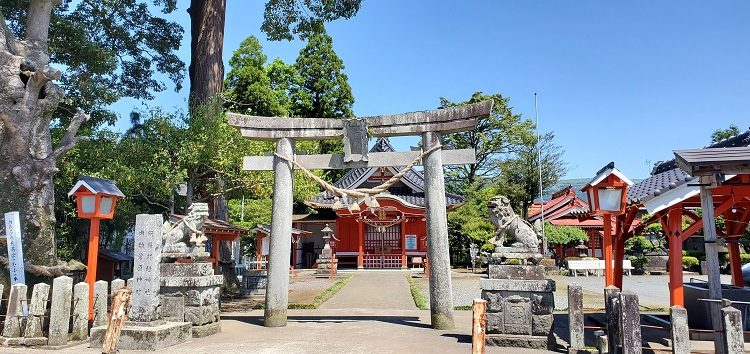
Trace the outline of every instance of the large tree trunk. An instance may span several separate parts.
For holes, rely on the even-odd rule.
[[[191,18],[191,62],[189,67],[191,103],[191,108],[206,102],[222,90],[224,77],[224,69],[222,56],[226,6],[226,0],[192,0],[188,12]]]
[[[49,125],[54,111],[64,97],[64,92],[52,81],[60,78],[61,72],[49,66],[48,33],[52,9],[60,1],[46,0],[31,0],[28,11],[26,37],[22,40],[16,39],[6,27],[4,16],[0,13],[0,82],[0,184],[2,188],[0,195],[0,212],[19,211],[23,219],[22,231],[25,260],[38,265],[57,265],[54,235],[54,187],[52,178],[57,171],[56,164],[59,158],[86,137],[75,137],[79,127],[88,117],[79,111],[71,121],[66,133],[58,146],[52,147]]]

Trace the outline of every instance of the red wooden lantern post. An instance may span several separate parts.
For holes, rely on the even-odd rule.
[[[87,258],[87,269],[86,282],[89,286],[89,320],[93,320],[94,292],[94,283],[96,280],[99,245],[100,223],[100,219],[108,220],[113,219],[117,198],[125,198],[123,194],[117,187],[114,181],[85,176],[81,176],[79,180],[70,191],[67,196],[76,198],[78,217],[84,219],[90,219],[90,231]]]
[[[614,167],[614,163],[611,162],[596,173],[598,174],[585,186],[580,190],[587,193],[588,201],[593,215],[602,215],[604,232],[603,239],[605,278],[605,286],[614,285],[613,251],[613,225],[612,221],[613,217],[623,213],[625,209],[626,203],[627,188],[634,184],[630,180]],[[622,259],[614,261],[622,262]]]

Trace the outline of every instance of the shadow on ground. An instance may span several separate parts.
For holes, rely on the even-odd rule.
[[[313,315],[309,316],[301,316],[297,315],[288,317],[288,322],[309,323],[341,323],[361,321],[374,321],[406,326],[420,328],[431,328],[429,324],[421,323],[419,317],[413,316],[317,316]],[[263,326],[263,316],[251,315],[222,315],[222,319],[233,320],[245,323],[259,326]]]

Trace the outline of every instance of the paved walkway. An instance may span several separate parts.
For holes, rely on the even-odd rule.
[[[467,311],[455,311],[457,329],[448,331],[438,331],[430,328],[430,312],[421,310],[374,310],[370,309],[318,310],[290,310],[288,326],[280,328],[267,328],[262,326],[263,310],[255,310],[251,312],[222,314],[222,332],[208,337],[193,339],[189,342],[157,351],[161,354],[189,354],[281,353],[321,354],[342,353],[358,354],[363,353],[415,353],[436,354],[471,353],[471,313]],[[487,354],[521,354],[544,353],[528,349],[488,347]],[[93,354],[101,352],[101,348],[91,349],[86,344],[55,351],[61,354]],[[0,354],[49,354],[50,350],[20,349],[0,347]],[[122,354],[143,354],[144,352],[121,350]]]
[[[394,309],[411,310],[416,309],[406,278],[412,272],[388,270],[389,271],[360,271],[353,273],[354,277],[334,296],[319,307],[322,309]],[[348,274],[341,271],[342,276]]]

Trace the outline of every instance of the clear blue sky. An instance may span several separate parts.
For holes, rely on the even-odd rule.
[[[750,1],[637,1],[621,2],[599,1],[428,1],[364,0],[361,11],[352,20],[331,22],[327,27],[333,38],[335,50],[344,61],[356,101],[353,112],[359,116],[404,112],[437,108],[441,95],[455,101],[467,99],[473,92],[500,93],[511,98],[515,113],[534,119],[533,92],[539,93],[539,112],[542,132],[555,131],[557,144],[563,146],[570,169],[567,178],[587,178],[611,160],[630,178],[645,178],[649,169],[646,162],[672,158],[673,149],[700,147],[708,143],[711,131],[735,123],[743,130],[749,127],[750,103]],[[269,60],[278,57],[292,64],[303,42],[267,42],[260,30],[264,1],[228,0],[224,49],[225,63],[245,36],[259,36]],[[148,105],[185,109],[187,88],[176,94],[172,90],[158,94]],[[180,0],[178,12],[169,16],[187,29],[179,57],[189,63],[189,18],[185,10],[189,2]],[[119,130],[127,125],[127,112],[143,103],[125,99],[113,107],[123,115],[117,126]],[[403,149],[415,140],[398,140],[397,145]]]

